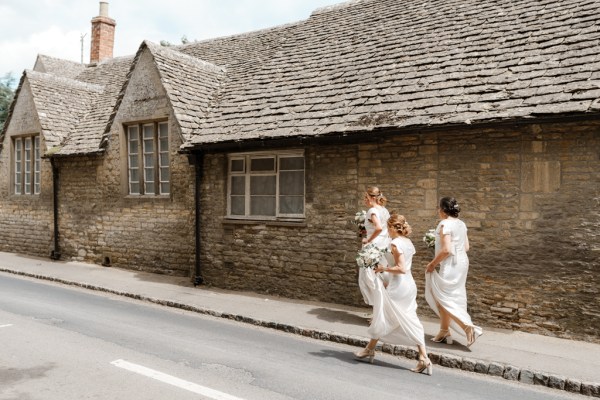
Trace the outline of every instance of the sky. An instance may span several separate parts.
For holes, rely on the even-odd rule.
[[[134,55],[143,40],[159,43],[162,39],[174,44],[180,44],[183,36],[190,40],[202,40],[262,29],[307,19],[313,10],[342,2],[345,0],[106,0],[109,4],[108,15],[116,21],[114,57]],[[0,0],[0,78],[11,72],[17,83],[24,69],[32,69],[38,54],[80,62],[82,53],[81,48],[83,34],[83,63],[89,63],[91,24],[91,19],[99,15],[99,0]]]

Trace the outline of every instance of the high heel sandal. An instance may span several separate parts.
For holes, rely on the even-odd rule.
[[[445,343],[449,345],[453,344],[453,340],[452,338],[449,330],[445,329],[440,329],[439,333],[434,337],[430,340],[436,343]]]
[[[366,348],[358,352],[354,353],[355,358],[359,360],[364,361],[368,358],[369,363],[373,364],[373,362],[375,355],[375,350],[373,349]]]
[[[417,365],[415,368],[411,369],[411,371],[417,373],[421,373],[425,372],[428,376],[432,376],[432,364],[429,358],[424,358],[421,356],[419,356],[419,360]]]
[[[467,347],[469,347],[474,344],[479,335],[476,334],[474,326],[468,326],[465,328],[465,332],[467,339]]]

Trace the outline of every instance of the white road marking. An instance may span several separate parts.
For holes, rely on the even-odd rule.
[[[243,400],[243,399],[206,387],[187,381],[175,377],[146,367],[120,359],[111,362],[112,365],[156,380],[175,386],[179,388],[217,400]]]
[[[7,324],[3,325],[0,325],[0,328],[10,327],[14,325],[11,324]]]

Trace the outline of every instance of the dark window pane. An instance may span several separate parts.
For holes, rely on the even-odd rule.
[[[130,154],[137,154],[138,152],[138,141],[136,140],[130,140],[129,145],[129,150]]]
[[[276,176],[251,176],[250,187],[251,195],[276,195]]]
[[[168,150],[168,140],[165,138],[161,138],[159,141],[159,150],[162,152],[167,152]]]
[[[153,182],[154,180],[154,169],[152,168],[146,168],[145,171],[144,178],[146,181],[147,182]]]
[[[136,126],[132,126],[128,128],[130,140],[137,140],[139,139],[138,132],[138,127]]]
[[[168,167],[169,164],[168,155],[167,153],[161,153],[160,156],[160,166],[167,167]]]
[[[170,185],[168,182],[164,182],[160,184],[161,195],[162,194],[169,194],[170,190]]]
[[[146,154],[150,154],[154,153],[154,140],[152,139],[145,139],[143,142],[144,149],[144,153]]]
[[[169,168],[161,168],[160,171],[160,177],[161,181],[166,182],[168,182],[170,179],[170,175]]]
[[[168,136],[168,124],[166,123],[160,123],[159,126],[159,137],[162,138],[167,138]]]
[[[153,141],[154,135],[154,125],[144,125],[143,128],[143,137],[146,141],[146,139],[152,139]]]
[[[146,182],[145,189],[145,194],[150,195],[154,195],[155,193],[155,186],[153,182]]]
[[[257,158],[255,159],[251,159],[251,172],[274,171],[275,169],[275,158]]]
[[[280,214],[303,214],[304,210],[304,200],[303,196],[280,196]]]
[[[240,159],[236,160],[231,160],[231,172],[244,172],[244,160]]]
[[[145,154],[144,157],[144,161],[145,167],[149,168],[153,168],[154,164],[154,154]]]
[[[245,200],[244,196],[231,196],[231,215],[245,215]]]
[[[283,170],[280,174],[280,179],[279,183],[280,187],[280,195],[304,195],[304,171],[289,171],[283,172]]]
[[[250,211],[251,215],[256,216],[275,216],[275,196],[251,196],[250,201]]]
[[[133,182],[131,183],[130,184],[130,188],[131,194],[139,194],[140,192],[140,187],[139,183],[135,183]]]
[[[280,159],[280,170],[304,170],[304,157],[283,157],[281,158]]]
[[[245,177],[243,176],[232,176],[231,179],[231,195],[245,195]]]

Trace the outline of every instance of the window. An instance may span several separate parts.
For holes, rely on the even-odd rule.
[[[296,152],[282,153],[275,154],[258,153],[238,155],[230,155],[229,159],[228,200],[228,216],[235,218],[252,217],[259,217],[268,219],[283,218],[304,218],[305,175],[304,154]]]
[[[128,186],[130,195],[168,195],[170,192],[170,178],[168,144],[168,122],[154,122],[127,126]]]
[[[19,137],[14,139],[14,194],[19,195],[29,195],[34,194],[36,195],[40,193],[41,165],[40,139],[39,135],[33,136]]]

